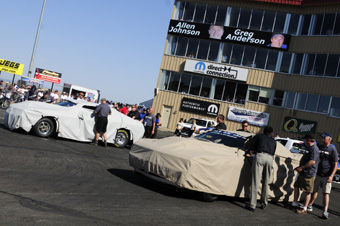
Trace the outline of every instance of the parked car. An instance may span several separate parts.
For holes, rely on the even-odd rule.
[[[200,192],[201,196],[204,201],[214,201],[220,195],[239,197],[249,197],[251,181],[251,171],[252,157],[245,156],[244,143],[255,134],[238,131],[230,131],[212,130],[192,138],[187,139],[178,137],[172,137],[156,140],[143,139],[135,143],[129,153],[129,164],[137,172],[154,179],[183,188]],[[293,201],[293,184],[295,180],[294,168],[298,166],[300,161],[301,155],[293,154],[277,141],[277,147],[274,159],[274,167],[271,179],[269,182],[269,191],[268,195],[270,200],[279,201]]]
[[[90,142],[94,139],[95,133],[95,121],[96,117],[94,111],[98,104],[84,101],[69,100],[58,104],[51,104],[35,101],[29,101],[13,104],[7,109],[4,120],[4,125],[11,130],[19,129],[20,128],[27,132],[33,131],[37,136],[46,137],[56,134],[60,137],[85,142]],[[109,115],[107,129],[107,143],[114,144],[119,147],[124,147],[137,141],[144,135],[144,128],[141,122],[132,119],[122,114],[114,109],[112,109],[112,115]]]
[[[303,145],[303,141],[293,139],[289,138],[283,138],[279,137],[281,138],[275,138],[275,140],[279,142],[283,145],[289,150],[293,153],[304,153],[305,149],[305,146]]]
[[[192,124],[193,124],[193,120],[196,120],[197,130],[195,134],[192,135],[195,136],[209,130],[213,129],[213,127],[217,125],[217,122],[213,120],[206,119],[193,117],[194,118],[190,118],[187,122],[184,123],[184,127],[182,131],[181,135],[185,137],[185,136],[189,136]]]

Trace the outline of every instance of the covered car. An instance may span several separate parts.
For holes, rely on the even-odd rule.
[[[4,125],[11,130],[22,129],[28,132],[32,130],[37,135],[41,137],[48,137],[56,133],[59,137],[86,142],[90,142],[94,139],[95,133],[95,128],[96,116],[93,112],[98,104],[84,101],[69,100],[58,104],[50,104],[34,101],[29,101],[13,104],[7,109],[4,120]],[[142,138],[144,134],[144,128],[141,122],[132,119],[122,114],[113,108],[112,113],[108,118],[107,133],[107,143],[114,144],[119,147],[124,147],[129,144],[131,144]]]
[[[168,182],[179,187],[200,192],[205,195],[205,201],[211,201],[211,194],[216,195],[222,195],[236,197],[249,197],[251,182],[251,171],[252,157],[246,157],[245,152],[243,148],[245,143],[253,134],[240,131],[234,131],[230,132],[226,131],[213,130],[197,136],[193,138],[186,139],[178,137],[171,137],[158,140],[141,140],[134,144],[129,154],[129,164],[136,170],[146,175],[152,175],[153,178],[161,178],[164,182]],[[301,155],[296,155],[277,142],[277,149],[274,158],[274,165],[272,175],[269,184],[269,199],[277,201],[293,201],[293,183],[295,180],[294,168],[298,166]]]

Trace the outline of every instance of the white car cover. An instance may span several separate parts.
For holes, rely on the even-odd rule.
[[[94,109],[99,104],[83,101],[71,101],[77,105],[66,107],[68,106],[60,106],[56,104],[51,104],[35,101],[25,101],[27,102],[18,103],[10,105],[5,114],[4,125],[12,130],[21,128],[27,132],[29,132],[32,128],[41,118],[48,117],[52,118],[56,121],[57,127],[56,129],[59,137],[76,140],[78,141],[89,142],[93,140],[95,135],[95,118]],[[113,143],[118,129],[126,129],[131,131],[133,142],[135,142],[143,137],[144,133],[144,128],[142,123],[127,116],[122,114],[116,110],[112,108],[112,115],[109,115],[108,119],[107,134],[107,143]]]
[[[192,138],[169,137],[164,139],[156,140],[143,139],[134,144],[129,155],[129,160],[130,166],[158,176],[167,180],[180,187],[188,189],[212,194],[239,197],[249,197],[251,181],[251,160],[244,157],[244,151],[240,149],[225,146],[225,145],[202,141]],[[298,166],[301,155],[295,155],[290,152],[281,144],[277,143],[277,147],[276,154],[274,158],[274,169],[269,184],[270,189],[269,194],[269,199],[280,201],[292,201],[293,197],[294,168]],[[245,132],[233,132],[241,134]]]

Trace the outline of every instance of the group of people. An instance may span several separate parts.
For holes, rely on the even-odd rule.
[[[294,169],[298,174],[297,178],[294,184],[294,201],[291,206],[299,213],[304,214],[313,211],[313,205],[317,197],[320,187],[322,187],[323,197],[323,209],[322,218],[328,219],[329,195],[331,191],[333,177],[338,169],[338,153],[334,145],[331,144],[332,136],[328,131],[321,134],[322,140],[322,144],[318,147],[316,144],[315,137],[309,133],[303,137],[306,150],[303,154],[298,167]],[[246,144],[246,148],[255,156],[252,165],[252,180],[250,198],[250,204],[245,206],[245,208],[254,212],[257,205],[257,192],[262,178],[262,189],[260,203],[260,209],[267,209],[268,197],[268,184],[273,166],[274,155],[276,150],[276,141],[275,141],[272,127],[266,126],[263,133],[256,135]],[[304,203],[300,204],[297,202],[299,197],[299,190],[302,190],[304,194]],[[244,132],[246,127],[243,127]]]
[[[66,99],[68,98],[68,97],[67,93],[63,92],[60,95],[58,90],[53,91],[49,89],[45,90],[41,89],[39,89],[34,85],[30,86],[29,84],[28,86],[22,85],[18,86],[16,83],[12,84],[10,84],[1,80],[0,83],[0,92],[7,93],[9,92],[18,94],[17,102],[21,102],[29,100],[32,101],[40,101],[50,103],[54,103],[61,102]]]
[[[137,120],[143,123],[145,129],[144,138],[154,138],[156,137],[159,126],[161,126],[160,120],[161,114],[157,113],[155,117],[154,112],[153,108],[146,109],[141,106],[133,105],[125,104],[127,105],[120,105],[117,110],[122,113],[135,120]],[[117,108],[113,105],[118,105],[107,101],[105,97],[101,99],[101,104],[97,106],[97,107],[94,113],[98,115],[98,120],[96,124],[96,133],[95,140],[91,144],[97,147],[99,138],[102,135],[104,139],[104,147],[108,146],[107,145],[106,136],[106,129],[108,121],[107,120],[108,115],[111,115],[111,108]]]

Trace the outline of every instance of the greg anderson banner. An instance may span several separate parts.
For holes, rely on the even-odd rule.
[[[180,21],[171,19],[168,32],[170,34],[189,37],[196,38],[215,40],[219,40],[223,42],[235,43],[237,44],[250,45],[259,47],[272,48],[283,50],[288,50],[288,47],[290,39],[290,35],[286,34],[258,31],[240,28],[228,27],[224,26],[204,24],[199,23]]]

